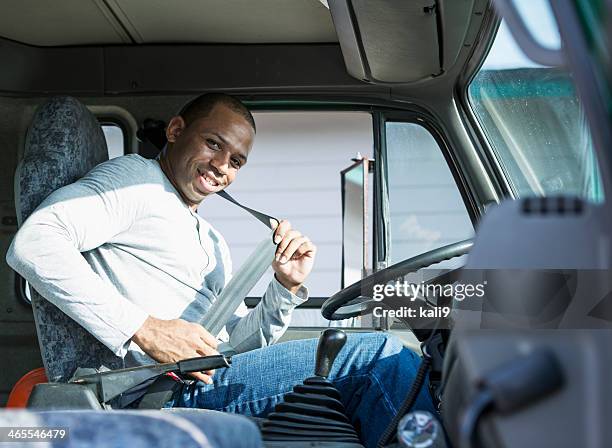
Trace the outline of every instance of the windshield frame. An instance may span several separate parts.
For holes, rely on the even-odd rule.
[[[501,198],[518,199],[518,194],[505,169],[488,138],[469,101],[469,86],[480,70],[494,43],[502,19],[492,7],[486,12],[483,24],[475,40],[476,44],[473,46],[472,53],[462,71],[454,90],[454,96],[458,111],[464,127],[469,134],[476,149],[480,156],[489,177],[494,182],[495,188]]]

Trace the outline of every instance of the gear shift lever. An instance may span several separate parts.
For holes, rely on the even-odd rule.
[[[340,351],[346,343],[347,336],[342,330],[330,328],[323,331],[320,336],[316,354],[315,375],[320,377],[327,378],[331,370],[333,364]]]
[[[329,328],[322,332],[320,336],[316,354],[315,367],[315,376],[305,379],[302,385],[295,385],[292,392],[285,394],[284,401],[276,405],[274,410],[262,424],[262,434],[266,442],[285,442],[292,441],[315,442],[329,442],[333,444],[349,444],[357,447],[361,446],[358,436],[347,415],[340,393],[327,378],[337,356],[345,344],[347,337],[343,331],[335,328]]]

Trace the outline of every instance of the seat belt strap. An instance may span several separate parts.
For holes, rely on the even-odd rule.
[[[199,323],[213,336],[218,337],[223,328],[236,311],[247,295],[263,275],[273,261],[276,250],[276,245],[273,241],[273,230],[270,235],[260,242],[223,289],[221,293],[214,301]],[[274,222],[279,223],[277,219],[241,204],[223,190],[217,194],[245,210],[269,228],[274,229]]]
[[[275,223],[278,226],[279,220],[266,214],[250,208],[245,206],[241,204],[225,191],[223,190],[216,194],[243,209],[249,213],[269,228],[271,229],[275,229]]]
[[[179,381],[168,375],[160,375],[153,381],[140,401],[138,405],[138,409],[161,409],[166,403],[172,399],[175,393],[181,389],[182,383]]]

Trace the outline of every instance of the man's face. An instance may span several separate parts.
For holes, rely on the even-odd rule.
[[[222,190],[232,183],[241,167],[245,165],[254,140],[254,130],[246,119],[223,104],[217,104],[206,117],[199,118],[186,126],[182,117],[174,117],[170,122],[166,132],[169,144],[166,156],[161,161],[162,167],[187,204],[194,209],[207,196]]]

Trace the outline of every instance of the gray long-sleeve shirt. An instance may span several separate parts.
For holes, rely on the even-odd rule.
[[[149,315],[162,319],[180,318],[193,322],[199,322],[231,277],[231,263],[229,250],[221,234],[184,203],[156,161],[145,159],[137,155],[128,155],[102,163],[80,180],[52,193],[25,222],[14,239],[7,254],[7,263],[25,278],[39,293],[86,329],[116,354],[124,358],[127,366],[152,362],[131,339]],[[273,343],[282,335],[288,326],[293,308],[307,299],[307,291],[304,287],[294,296],[274,278],[259,304],[249,313],[244,302],[227,325],[219,339],[229,343],[229,349],[241,352]]]

